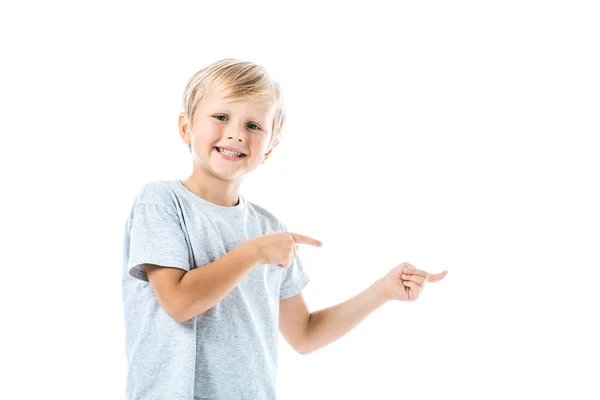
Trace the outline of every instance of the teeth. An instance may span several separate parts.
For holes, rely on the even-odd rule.
[[[242,156],[242,153],[235,152],[220,148],[218,148],[219,152],[226,155],[233,156],[238,156],[236,157]]]

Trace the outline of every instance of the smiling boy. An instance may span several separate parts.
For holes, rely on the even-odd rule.
[[[352,299],[327,309],[309,313],[301,292],[310,280],[297,253],[299,244],[322,246],[319,240],[288,231],[277,217],[238,194],[242,179],[267,160],[280,139],[285,116],[280,88],[263,67],[247,61],[226,58],[201,69],[187,82],[179,124],[180,137],[190,150],[193,166],[191,175],[185,180],[155,181],[145,184],[135,199],[125,225],[123,274],[122,278],[128,370],[126,384],[127,399],[276,399],[278,332],[300,354],[308,354],[342,337],[376,309],[389,300],[416,300],[426,281],[442,280],[446,273],[431,275],[406,263],[401,264]]]

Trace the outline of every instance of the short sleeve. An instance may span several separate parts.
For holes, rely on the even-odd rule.
[[[148,282],[147,276],[144,264],[153,264],[168,267],[178,268],[186,271],[190,271],[190,260],[188,246],[185,233],[177,216],[164,207],[153,204],[141,204],[134,207],[131,217],[129,249],[128,272],[133,277]]]
[[[310,281],[310,279],[303,266],[299,256],[297,256],[294,262],[287,268],[283,270],[283,273],[280,290],[280,300],[286,298],[296,295],[302,291]]]
[[[283,270],[280,288],[280,300],[299,294],[306,286],[309,283],[310,279],[303,265],[299,255],[297,255],[295,259],[289,267]],[[287,231],[287,227],[282,223],[282,231]]]

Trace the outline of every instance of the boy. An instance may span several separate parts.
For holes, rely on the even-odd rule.
[[[227,58],[203,68],[188,81],[184,94],[183,111],[179,117],[179,134],[192,153],[193,171],[186,180],[156,181],[145,184],[135,200],[125,227],[124,249],[123,292],[128,370],[126,385],[127,398],[131,400],[172,399],[276,399],[277,346],[279,330],[290,345],[301,354],[307,354],[340,338],[388,300],[416,300],[425,282],[442,279],[446,272],[432,276],[406,263],[401,264],[354,298],[334,307],[309,314],[301,292],[310,280],[296,252],[299,244],[322,246],[319,240],[291,232],[272,214],[238,194],[242,179],[267,160],[279,140],[285,117],[280,88],[260,65]]]

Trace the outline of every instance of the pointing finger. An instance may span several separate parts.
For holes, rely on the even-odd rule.
[[[444,270],[443,272],[436,274],[429,274],[428,280],[426,281],[431,282],[436,282],[442,280],[446,275],[448,271]]]
[[[322,246],[322,242],[318,240],[299,234],[290,232],[294,241],[301,244],[306,244],[315,246],[320,247]]]

